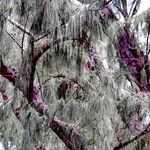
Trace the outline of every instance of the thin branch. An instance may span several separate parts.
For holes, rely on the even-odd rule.
[[[18,45],[21,50],[22,48],[22,47],[16,40],[9,32],[5,30],[5,31],[14,42]]]
[[[129,16],[132,17],[136,14],[139,8],[141,1],[142,0],[133,0],[132,5],[129,12]],[[131,15],[131,13],[132,13],[132,14]]]
[[[20,24],[17,22],[13,21],[9,18],[5,17],[11,24],[15,26],[22,31],[33,38],[34,40],[34,35],[24,26]]]
[[[42,36],[37,39],[34,40],[34,42],[36,42],[42,39],[50,34],[52,32],[50,32],[46,33],[46,34]]]
[[[149,31],[147,35],[146,46],[146,56],[150,55],[149,54],[149,39],[150,33]]]
[[[25,32],[23,32],[22,41],[22,45],[21,43],[22,47],[21,52],[22,58],[22,62],[23,60],[23,53],[24,49],[23,51],[24,44]],[[26,20],[25,25],[25,29],[27,26],[27,22],[29,17],[29,13],[28,11]]]
[[[38,71],[36,69],[36,73],[39,84],[39,89],[42,97],[43,99],[43,94],[41,88],[42,88],[42,84],[40,78]]]
[[[133,0],[132,5],[129,12],[129,17],[131,15],[133,7],[136,1],[137,0]]]
[[[112,150],[118,150],[126,146],[131,143],[140,138],[146,134],[150,132],[149,131],[150,124],[145,128],[146,129],[141,132],[141,133],[134,137],[129,140],[123,142],[118,145],[119,146],[114,147],[114,149]]]
[[[61,73],[62,74],[50,74],[50,77],[48,78],[44,81],[43,81],[41,85],[43,85],[47,82],[52,78],[65,78],[67,76],[65,75]]]
[[[109,0],[105,2],[104,5],[108,5],[109,3],[113,1],[114,0]]]
[[[117,4],[116,7],[121,14],[122,14],[125,19],[128,15],[125,11],[124,13],[124,9],[123,11]]]

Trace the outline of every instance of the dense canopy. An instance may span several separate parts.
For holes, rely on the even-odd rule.
[[[75,150],[118,150],[122,148],[126,150],[144,150],[150,147],[150,63],[150,46],[149,42],[150,30],[150,8],[140,14],[138,12],[140,5],[143,0],[46,0],[1,0],[0,3],[0,142],[5,150],[62,150],[66,149]]]

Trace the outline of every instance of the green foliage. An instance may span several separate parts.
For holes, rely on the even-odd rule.
[[[56,116],[74,127],[78,131],[85,140],[89,149],[101,150],[111,150],[118,142],[118,133],[115,129],[119,122],[123,121],[124,127],[124,131],[120,133],[123,140],[134,135],[130,129],[130,121],[136,113],[139,105],[143,111],[140,115],[145,119],[149,111],[150,106],[148,93],[136,93],[135,89],[136,85],[131,76],[121,65],[116,52],[115,43],[118,39],[118,34],[120,30],[127,23],[133,22],[133,28],[137,28],[137,35],[141,26],[148,31],[150,9],[137,16],[129,18],[125,23],[118,20],[107,21],[101,18],[102,12],[98,10],[90,10],[102,5],[102,0],[97,2],[88,0],[78,4],[71,0],[53,0],[49,1],[33,0],[16,0],[12,1],[6,0],[0,1],[0,12],[5,13],[5,18],[0,13],[0,20],[1,24],[0,29],[0,56],[2,56],[4,62],[15,67],[20,71],[23,66],[31,48],[31,37],[19,30],[16,26],[11,24],[6,18],[6,16],[26,27],[29,31],[33,33],[35,37],[34,48],[38,47],[42,43],[49,39],[58,39],[63,36],[67,36],[71,39],[67,41],[62,41],[55,45],[52,45],[50,49],[42,56],[37,64],[34,79],[34,85],[38,87],[45,104],[49,109],[52,117]],[[27,103],[26,99],[19,90],[14,89],[10,83],[1,77],[0,81],[4,83],[10,99],[6,104],[0,95],[0,140],[4,146],[6,142],[6,148],[10,144],[9,149],[15,145],[17,150],[32,150],[36,148],[41,144],[45,145],[45,149],[61,150],[66,149],[60,140],[52,132],[49,127],[49,118],[38,116],[37,112]],[[89,48],[87,42],[89,42],[90,48],[96,48],[103,69],[93,71],[86,69],[86,61],[90,60],[89,53]],[[70,83],[65,91],[65,98],[58,98],[58,88],[63,81],[72,82],[72,86]],[[115,0],[113,4],[117,5],[123,10],[127,9],[127,0]],[[17,119],[13,111],[14,108],[20,108],[21,121]],[[21,49],[7,33],[10,33],[22,47]],[[21,71],[26,75],[29,72],[28,68]],[[124,149],[134,149],[137,144],[133,145]],[[138,7],[140,1],[136,1],[134,8]],[[87,33],[84,40],[83,30]],[[54,77],[61,74],[65,75],[62,77]],[[132,14],[136,13],[133,8]],[[43,39],[38,39],[43,36]],[[71,40],[73,38],[76,40]]]

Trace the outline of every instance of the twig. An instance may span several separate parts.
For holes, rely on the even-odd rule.
[[[23,62],[23,50],[24,52],[23,48],[25,35],[25,32],[23,32],[22,41],[22,45],[21,43],[22,49],[21,50],[22,60]],[[25,27],[26,29],[28,19],[29,17],[29,13],[28,11],[27,18],[25,23]]]
[[[149,37],[150,33],[149,31],[147,35],[146,48],[146,56],[148,56],[150,51],[149,48]]]
[[[50,77],[45,80],[41,85],[43,85],[52,78],[65,78],[66,76],[62,74],[50,74]]]
[[[108,5],[109,3],[113,1],[114,0],[109,0],[105,2],[104,5]]]
[[[132,3],[132,4],[129,15],[131,16],[129,17],[133,17],[137,12],[141,2],[141,0],[134,0]],[[132,13],[132,14],[131,15],[131,13]]]
[[[33,38],[34,40],[34,35],[24,26],[20,24],[17,22],[12,21],[10,18],[5,17],[11,24],[15,26],[22,31]]]
[[[37,70],[36,71],[36,72],[39,84],[39,88],[42,98],[44,98],[41,88],[42,88],[42,86],[39,74]]]
[[[124,9],[123,11],[117,4],[116,7],[121,14],[122,14],[125,19],[128,15],[125,11],[124,13]]]
[[[141,133],[134,137],[130,139],[119,144],[118,146],[114,147],[114,149],[112,150],[118,150],[126,146],[131,143],[140,138],[146,134],[149,133],[148,128],[150,127],[150,123],[145,129],[145,131],[144,129]]]
[[[129,16],[130,16],[134,5],[136,1],[134,0],[132,3],[132,5],[129,12]]]
[[[36,42],[42,39],[50,34],[52,32],[50,32],[46,33],[46,34],[42,36],[37,39],[34,40],[34,42]]]
[[[14,42],[22,49],[22,47],[16,40],[9,32],[5,30],[5,31]]]

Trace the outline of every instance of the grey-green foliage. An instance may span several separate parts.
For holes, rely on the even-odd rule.
[[[115,128],[122,119],[126,127],[122,134],[121,138],[128,139],[133,133],[130,131],[128,122],[134,115],[138,104],[142,100],[142,106],[144,111],[142,115],[146,117],[149,112],[149,105],[147,93],[141,93],[138,97],[134,91],[135,83],[130,83],[125,77],[127,70],[121,70],[117,59],[116,50],[113,44],[117,39],[118,30],[124,25],[119,21],[110,24],[100,21],[100,16],[99,11],[89,11],[89,9],[93,9],[103,1],[99,1],[90,7],[93,1],[80,1],[85,3],[84,4],[71,0],[13,0],[4,0],[0,2],[0,12],[14,21],[21,23],[23,25],[34,34],[36,39],[48,33],[50,34],[41,40],[36,42],[35,45],[42,43],[47,38],[59,38],[62,36],[68,36],[71,38],[79,38],[82,34],[82,30],[84,27],[91,38],[92,46],[96,47],[98,53],[103,64],[104,70],[100,70],[98,75],[94,72],[89,72],[85,70],[85,59],[89,59],[88,50],[83,48],[80,44],[72,40],[59,43],[51,48],[42,56],[37,65],[35,75],[35,86],[42,86],[41,91],[44,102],[57,117],[70,124],[76,128],[84,139],[89,149],[101,150],[111,150],[117,143],[117,134]],[[49,150],[65,149],[64,145],[48,127],[48,119],[44,117],[39,117],[36,111],[30,107],[20,91],[16,89],[6,80],[1,77],[1,81],[3,82],[10,98],[10,102],[4,104],[1,96],[0,107],[0,137],[1,137],[0,141],[7,146],[5,143],[10,143],[11,148],[14,144],[17,150],[22,149],[32,150],[39,145],[42,144]],[[0,28],[0,41],[1,45],[0,49],[5,63],[12,65],[18,69],[21,69],[22,55],[24,58],[28,54],[30,37],[26,35],[6,20],[4,16],[0,14],[1,25]],[[78,76],[79,82],[81,86],[78,91],[74,92],[67,91],[65,100],[61,99],[58,100],[57,89],[63,80],[70,82],[71,78]],[[13,107],[21,107],[21,114],[22,120],[19,122],[13,113]],[[60,73],[64,74],[66,78],[55,78],[49,76],[52,74],[57,74]],[[6,33],[9,32],[20,45],[23,43],[23,49],[20,49],[13,39]],[[125,149],[132,149],[136,146],[134,144],[130,147]],[[76,61],[80,58],[80,68]],[[139,23],[138,19],[135,18],[135,25]],[[47,82],[43,84],[46,79],[50,78]],[[118,112],[120,107],[123,111]],[[143,18],[141,14],[141,19],[143,22]],[[104,31],[104,24],[106,28]]]

